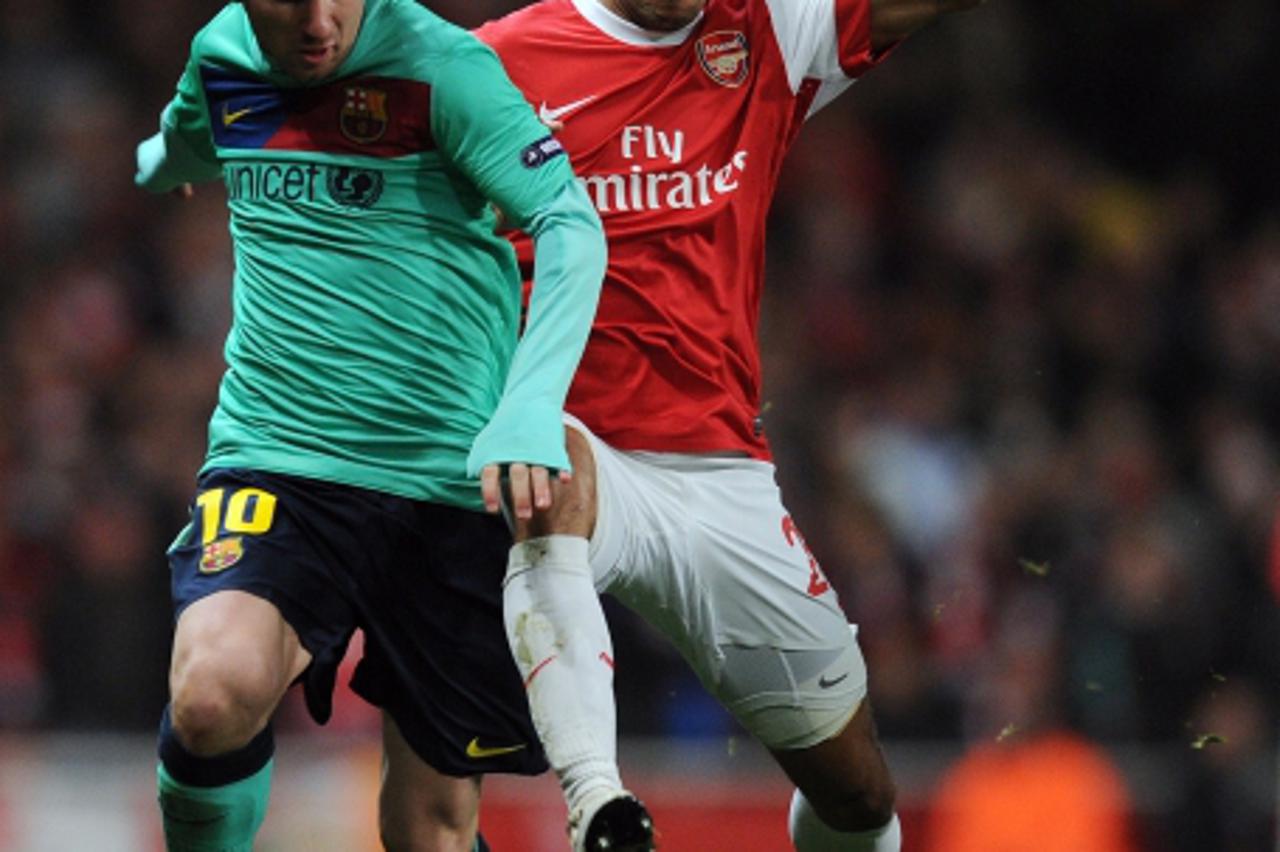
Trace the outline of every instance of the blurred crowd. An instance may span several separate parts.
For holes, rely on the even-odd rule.
[[[1273,849],[1276,736],[1280,715],[1280,164],[1268,93],[1280,77],[1280,14],[1271,0],[1051,4],[993,0],[980,10],[921,33],[811,122],[789,160],[771,220],[768,286],[762,313],[766,420],[788,505],[860,630],[882,735],[889,741],[942,740],[1014,746],[1066,734],[1104,750],[1133,742],[1177,746],[1179,776],[1165,822],[1145,829],[1152,849]],[[170,619],[164,547],[184,522],[220,370],[231,267],[221,186],[203,186],[192,201],[150,197],[132,187],[134,144],[155,129],[195,31],[219,4],[108,0],[97,4],[0,2],[0,586],[0,730],[152,729],[164,702]],[[617,635],[623,734],[699,735],[733,732],[670,651],[619,608],[610,608]],[[427,5],[467,26],[522,4],[508,0],[441,0]]]

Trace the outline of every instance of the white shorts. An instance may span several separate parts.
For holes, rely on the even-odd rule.
[[[798,749],[817,744],[841,732],[866,694],[866,667],[856,641],[856,633],[782,503],[771,463],[743,457],[617,451],[597,438],[572,416],[565,421],[587,438],[594,453],[597,473],[597,520],[589,551],[597,589],[611,593],[671,640],[705,685],[753,736],[772,749]]]

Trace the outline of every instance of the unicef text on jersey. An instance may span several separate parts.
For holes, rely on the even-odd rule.
[[[346,166],[293,163],[252,163],[228,166],[223,170],[229,201],[279,201],[291,203],[314,203],[327,196],[332,202],[343,207],[370,208],[382,194],[385,177],[377,170]]]

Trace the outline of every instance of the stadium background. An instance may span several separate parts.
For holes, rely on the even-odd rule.
[[[790,160],[774,210],[763,326],[769,425],[789,506],[862,632],[881,729],[899,779],[909,850],[983,850],[965,837],[1018,822],[1024,850],[1275,850],[1280,557],[1280,164],[1275,127],[1280,15],[1273,0],[1040,3],[992,0],[985,9],[921,33],[808,126]],[[0,1],[0,844],[1,850],[157,850],[150,743],[163,696],[169,622],[163,548],[182,521],[219,372],[230,269],[221,188],[206,187],[187,205],[131,187],[133,144],[153,130],[196,30],[217,3]],[[786,786],[663,645],[625,613],[614,610],[624,765],[665,829],[665,850],[781,850]],[[280,775],[261,849],[373,849],[374,719],[349,699],[329,729],[315,730],[291,703],[281,717]],[[490,780],[483,823],[497,851],[554,849],[562,831],[554,782]],[[498,0],[443,0],[432,7],[467,25],[520,4]],[[1125,836],[1107,835],[1118,812]]]

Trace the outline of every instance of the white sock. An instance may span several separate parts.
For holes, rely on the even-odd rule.
[[[560,781],[572,821],[617,794],[622,788],[616,760],[616,707],[612,688],[613,666],[611,639],[589,565],[587,539],[575,536],[551,535],[516,544],[511,550],[504,586],[504,616],[508,639],[525,685],[533,719],[549,761]]]
[[[902,843],[900,823],[896,813],[888,824],[878,829],[856,833],[838,832],[824,824],[802,793],[797,789],[793,794],[789,818],[789,832],[796,852],[900,852]]]

